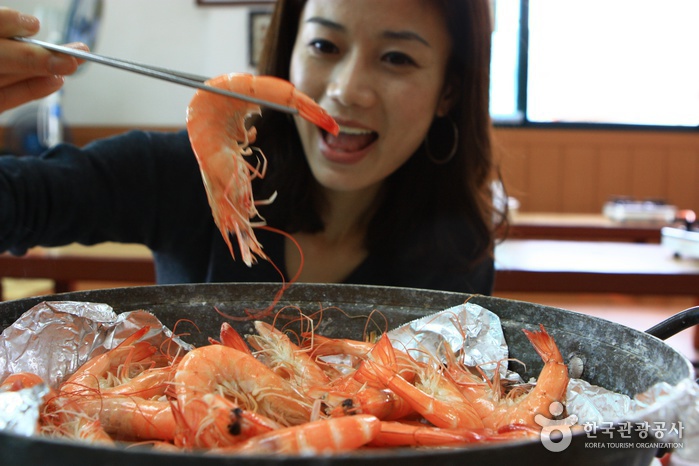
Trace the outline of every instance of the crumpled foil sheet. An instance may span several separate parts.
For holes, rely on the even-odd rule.
[[[30,309],[0,335],[0,382],[13,372],[30,371],[42,376],[52,387],[56,387],[87,360],[116,346],[126,337],[145,325],[151,326],[145,339],[156,345],[170,339],[188,352],[192,347],[175,336],[153,315],[145,311],[134,311],[117,315],[105,304],[70,302],[44,302]],[[690,377],[673,386],[666,383],[657,384],[647,391],[632,398],[592,385],[582,379],[570,379],[566,404],[567,413],[578,416],[578,424],[618,421],[682,422],[684,429],[682,438],[664,437],[663,442],[682,442],[685,448],[676,451],[676,455],[689,459],[699,458],[699,385]],[[506,365],[496,363],[508,358],[508,350],[498,316],[477,304],[466,303],[407,323],[387,333],[394,347],[407,351],[416,358],[442,357],[447,346],[468,366],[480,365],[491,378],[498,366],[502,376],[513,378],[511,372],[506,372]],[[34,435],[41,398],[48,389],[44,385],[15,392],[0,392],[0,430],[25,435]]]
[[[25,313],[12,325],[6,328],[0,337],[0,382],[12,373],[27,371],[32,372],[42,377],[51,387],[55,388],[78,368],[88,360],[113,348],[136,331],[145,326],[149,326],[150,330],[143,339],[157,346],[170,339],[189,351],[192,347],[173,335],[153,314],[145,311],[134,311],[117,315],[107,304],[75,302],[42,302]]]
[[[459,354],[461,362],[469,367],[479,365],[489,377],[493,377],[499,361],[508,359],[508,349],[502,329],[499,317],[495,314],[476,304],[465,303],[407,323],[387,333],[394,347],[408,351],[411,356],[420,362],[427,362],[430,358],[444,360],[443,353],[447,344],[454,354]],[[499,364],[501,376],[506,377],[506,364]]]
[[[15,392],[0,392],[0,426],[0,431],[7,431],[26,436],[30,436],[35,434],[41,405],[43,396],[49,392],[48,387],[43,384]]]

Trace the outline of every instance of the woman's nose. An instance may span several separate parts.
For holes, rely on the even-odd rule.
[[[342,105],[349,107],[353,106],[366,107],[372,106],[375,102],[378,95],[370,73],[366,66],[363,66],[358,58],[352,57],[348,57],[337,64],[333,73],[332,79],[327,88],[327,92],[328,96]]]

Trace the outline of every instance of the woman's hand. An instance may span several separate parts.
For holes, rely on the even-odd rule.
[[[30,101],[44,97],[60,89],[64,81],[63,76],[74,73],[82,61],[69,56],[51,52],[37,46],[18,42],[8,39],[15,36],[30,36],[35,34],[39,31],[40,25],[38,19],[33,16],[24,14],[8,8],[0,7],[0,64],[0,112],[13,108]],[[67,44],[72,47],[87,50],[85,44]]]

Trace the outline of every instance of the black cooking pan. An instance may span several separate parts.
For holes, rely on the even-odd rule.
[[[513,364],[512,369],[521,373],[525,379],[537,376],[543,365],[522,332],[523,328],[535,330],[542,324],[555,339],[565,359],[574,353],[585,361],[583,379],[611,390],[632,396],[662,381],[674,385],[693,376],[693,367],[686,358],[656,337],[601,319],[547,306],[498,298],[446,292],[369,286],[296,284],[288,289],[277,307],[293,305],[308,313],[331,307],[339,308],[348,315],[368,315],[375,310],[381,312],[375,320],[379,326],[391,329],[403,323],[462,303],[468,300],[495,312],[500,318],[511,355],[526,365]],[[141,449],[127,449],[87,446],[83,444],[34,437],[28,438],[0,432],[0,464],[113,465],[196,465],[285,466],[308,465],[412,466],[431,464],[462,466],[469,464],[648,465],[658,452],[655,448],[622,449],[585,447],[590,440],[585,433],[574,434],[570,447],[556,453],[548,451],[538,439],[502,444],[443,449],[406,449],[372,450],[322,457],[279,456],[229,457],[188,453],[164,453]],[[151,311],[171,329],[180,319],[192,319],[202,332],[184,339],[196,345],[206,344],[208,336],[217,336],[223,319],[213,308],[234,315],[242,315],[244,309],[263,309],[279,289],[279,284],[245,284],[241,283],[153,286],[65,293],[46,297],[36,297],[0,303],[0,328],[4,329],[30,308],[42,301],[80,301],[106,303],[119,312],[143,309]],[[366,319],[352,319],[328,309],[317,332],[332,337],[360,338],[365,328]],[[669,326],[659,325],[653,330],[665,338],[695,323],[699,315],[695,312],[669,321]],[[253,333],[251,323],[232,323],[241,333]],[[631,431],[632,437],[624,442],[649,441],[637,438],[637,433]],[[595,442],[619,442],[619,436],[612,439],[596,438]]]

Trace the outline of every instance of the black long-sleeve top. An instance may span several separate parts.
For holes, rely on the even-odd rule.
[[[167,133],[133,131],[122,135],[94,142],[81,149],[67,144],[58,145],[41,156],[0,156],[0,251],[22,254],[34,246],[60,246],[75,242],[88,245],[104,242],[140,243],[151,249],[154,256],[157,282],[163,284],[213,282],[280,282],[280,275],[268,262],[261,260],[249,268],[238,257],[234,261],[213,220],[197,163],[185,132]],[[486,294],[491,294],[494,273],[492,259],[486,259],[472,269],[455,271],[443,265],[437,258],[411,263],[400,255],[394,258],[371,253],[346,279],[345,283],[412,287]],[[258,228],[256,234],[266,253],[281,270],[285,270],[283,236]],[[435,228],[452,228],[456,225],[435,225]]]

